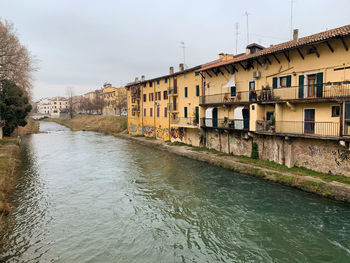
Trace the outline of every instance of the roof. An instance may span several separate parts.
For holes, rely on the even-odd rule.
[[[293,40],[270,46],[270,47],[257,51],[256,53],[238,56],[239,57],[235,56],[235,58],[224,62],[219,62],[215,64],[211,64],[211,66],[204,67],[197,71],[204,71],[208,69],[230,64],[247,60],[276,53],[307,45],[313,44],[326,41],[331,39],[344,37],[350,35],[350,25],[346,25],[341,27],[340,27],[300,38],[296,41]]]
[[[180,75],[188,72],[195,71],[201,68],[201,65],[199,65],[197,66],[183,70],[184,71],[179,71],[172,74],[169,74],[154,78],[145,80],[144,81],[132,82],[126,84],[125,86],[126,88],[134,85],[138,85],[146,83],[152,81],[164,78],[168,78],[168,77]]]

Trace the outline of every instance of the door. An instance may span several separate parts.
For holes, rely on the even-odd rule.
[[[249,130],[249,109],[244,109],[242,110],[243,118],[243,129],[245,130]]]
[[[176,111],[177,109],[176,97],[173,97],[173,106],[172,111]]]
[[[212,112],[212,115],[213,127],[217,127],[218,123],[218,113],[217,108],[214,108]]]
[[[315,110],[313,109],[305,109],[304,112],[304,133],[310,134],[314,134],[315,132]]]
[[[177,79],[175,75],[174,80],[173,84],[174,82],[174,94],[177,94]]]
[[[255,81],[249,81],[249,100],[252,101],[256,101],[257,99],[256,91],[255,90]]]
[[[307,78],[307,97],[315,97],[316,81],[316,75],[314,74],[312,75],[308,75]]]

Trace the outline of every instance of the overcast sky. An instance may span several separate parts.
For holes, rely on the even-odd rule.
[[[97,88],[107,81],[117,87],[143,75],[149,78],[168,73],[169,65],[178,69],[178,64],[184,61],[179,41],[184,41],[186,46],[186,64],[190,67],[216,59],[220,52],[235,53],[235,23],[239,23],[238,53],[243,52],[247,42],[247,29],[245,12],[249,12],[249,42],[256,42],[264,46],[290,40],[290,24],[291,0],[252,0],[248,1],[234,0],[180,0],[174,1],[158,0],[137,1],[87,0],[0,0],[0,17],[14,23],[21,41],[37,59],[39,69],[36,73],[33,94],[35,99],[50,96],[65,95],[67,87],[73,87],[76,96]],[[293,28],[298,28],[300,37],[350,23],[349,11],[350,7],[350,0],[294,0]]]

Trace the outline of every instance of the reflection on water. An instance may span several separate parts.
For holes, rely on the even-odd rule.
[[[350,206],[332,201],[250,177],[237,174],[202,163],[119,139],[90,132],[73,132],[56,124],[43,122],[40,127],[47,133],[33,135],[25,139],[23,145],[23,169],[13,199],[13,212],[7,223],[8,230],[1,239],[2,251],[0,255],[0,262],[199,262],[350,262]]]

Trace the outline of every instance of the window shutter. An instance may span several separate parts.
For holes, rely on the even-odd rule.
[[[184,118],[187,118],[187,107],[184,107]]]
[[[300,95],[297,97],[301,98],[304,98],[304,75],[299,75],[299,91],[298,95]]]
[[[286,76],[287,80],[287,84],[286,82],[287,86],[287,87],[291,87],[291,75],[287,75],[289,76]]]
[[[236,86],[231,86],[231,97],[235,97],[236,95]]]
[[[318,97],[322,97],[323,93],[323,73],[321,72],[316,74],[316,96]]]
[[[199,94],[199,85],[196,85],[196,95],[198,98]]]
[[[278,79],[279,78],[275,77],[273,79],[273,89],[277,89],[277,85]]]
[[[350,102],[346,102],[345,105],[345,120],[350,120]]]

